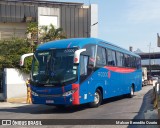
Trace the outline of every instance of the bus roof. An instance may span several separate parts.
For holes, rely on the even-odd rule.
[[[60,40],[52,41],[39,45],[37,49],[35,50],[42,50],[57,49],[70,48],[79,47],[77,48],[82,48],[86,45],[89,44],[93,44],[102,46],[107,47],[114,50],[125,53],[131,55],[138,57],[140,57],[140,56],[123,48],[120,47],[112,43],[104,41],[100,39],[94,38],[72,38],[68,39],[64,39]]]

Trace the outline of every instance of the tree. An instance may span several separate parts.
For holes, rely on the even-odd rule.
[[[31,22],[27,24],[27,28],[26,32],[28,41],[30,44],[31,49],[32,47],[32,53],[34,51],[38,44],[38,34],[39,30],[38,27],[38,23],[36,22]]]
[[[26,39],[12,38],[13,39],[4,40],[0,41],[0,46],[1,44],[0,51],[0,68],[1,72],[4,68],[20,68],[19,63],[21,55],[23,55],[23,54],[32,52],[32,50],[30,46],[30,44]],[[31,64],[32,58],[28,58],[25,62],[25,64],[24,68],[21,68],[21,70],[27,73],[29,73],[31,68]]]
[[[38,44],[38,40],[41,40],[43,42],[47,42],[53,40],[61,39],[66,38],[66,37],[63,32],[63,29],[61,28],[54,29],[56,28],[52,25],[48,26],[43,26],[40,30],[38,27],[38,23],[36,22],[32,22],[28,24],[26,32],[29,36],[25,39],[15,38],[16,37],[9,39],[0,41],[0,71],[1,71],[5,68],[18,68],[22,70],[23,72],[28,73],[29,73],[31,69],[31,65],[32,59],[31,57],[25,59],[25,62],[23,67],[20,67],[19,64],[20,59],[21,55],[28,53],[34,52]],[[40,32],[39,36],[41,36],[40,39],[38,39],[38,32],[39,34]]]
[[[66,37],[64,33],[62,28],[58,28],[56,29],[51,23],[50,26],[42,26],[40,30],[41,32],[41,36],[40,38],[41,42],[44,42],[42,43],[54,40],[65,39]]]

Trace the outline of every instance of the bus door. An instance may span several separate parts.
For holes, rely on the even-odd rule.
[[[90,79],[90,76],[93,70],[93,66],[92,68],[89,64],[89,56],[85,55],[81,55],[80,58],[80,71],[79,69],[80,73],[80,85],[81,83],[80,88],[83,101],[81,102],[88,102],[90,99],[90,89],[91,91],[93,87]]]

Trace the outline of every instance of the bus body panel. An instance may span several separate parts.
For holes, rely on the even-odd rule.
[[[134,91],[138,91],[141,90],[142,81],[142,73],[141,69],[135,69],[131,68],[107,66],[106,64],[106,66],[98,68],[91,73],[83,82],[80,82],[80,73],[76,74],[78,75],[78,80],[75,82],[64,86],[50,87],[43,87],[39,86],[31,85],[32,95],[32,100],[34,104],[41,104],[62,105],[77,105],[92,102],[94,101],[94,98],[95,92],[97,88],[101,88],[102,89],[103,99],[130,93],[130,89],[133,84],[134,84]],[[84,48],[84,46],[88,44],[92,44],[100,46],[111,49],[117,51],[121,51],[126,54],[132,55],[136,57],[140,57],[139,56],[135,54],[121,48],[117,47],[113,45],[110,43],[106,42],[106,44],[111,44],[112,45],[106,46],[105,45],[105,44],[98,44],[101,42],[105,42],[103,41],[98,39],[90,38],[82,39],[84,38],[80,39],[73,39],[63,40],[52,42],[47,43],[42,45],[37,48],[37,51],[42,51],[55,49],[72,48],[76,47],[79,48]],[[63,96],[64,93],[73,90],[76,89],[76,91],[71,95],[67,96]],[[80,66],[78,66],[78,72],[80,72]],[[35,96],[34,93],[38,94],[38,96]]]
[[[97,88],[100,87],[103,89],[103,99],[108,98],[116,96],[130,93],[130,88],[134,83],[135,91],[137,91],[141,90],[141,81],[138,79],[141,79],[141,70],[137,70],[129,73],[123,73],[115,72],[108,70],[105,68],[101,68],[99,69],[91,75],[92,76],[85,81],[85,82],[80,85],[82,92],[84,92],[84,89],[86,93],[83,95],[88,94],[88,99],[84,99],[87,101],[93,101],[93,96]],[[83,102],[84,102],[82,98],[81,100]],[[135,74],[139,74],[140,75],[135,75]],[[88,92],[87,90],[88,88]]]

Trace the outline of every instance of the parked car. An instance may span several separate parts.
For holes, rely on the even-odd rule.
[[[160,76],[156,75],[154,75],[153,77],[152,75],[152,80],[157,80],[157,82],[159,78],[160,80]]]

